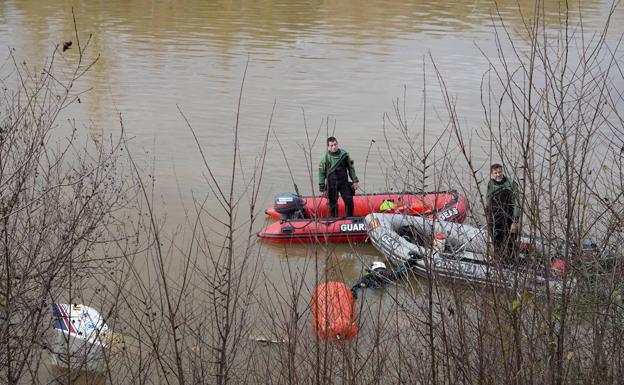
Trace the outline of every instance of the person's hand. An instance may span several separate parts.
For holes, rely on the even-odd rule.
[[[511,226],[510,231],[513,233],[517,233],[518,231],[518,224],[516,223],[512,223]]]
[[[353,182],[353,189],[354,191],[359,189],[359,185],[358,182]]]

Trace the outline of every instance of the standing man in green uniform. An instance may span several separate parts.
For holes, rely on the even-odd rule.
[[[353,196],[354,191],[358,188],[358,179],[355,171],[354,164],[349,155],[345,150],[338,148],[338,143],[336,137],[329,137],[327,140],[327,151],[321,159],[319,167],[319,186],[320,192],[324,195],[326,194],[329,200],[330,212],[332,217],[338,217],[338,206],[337,201],[339,192],[345,204],[346,210],[346,216],[353,216],[354,211]],[[348,180],[351,179],[352,183]]]
[[[487,200],[488,224],[493,241],[494,253],[501,260],[510,260],[514,258],[515,243],[519,230],[519,225],[521,213],[518,186],[514,181],[504,175],[502,165],[495,163],[490,166],[490,180],[488,184],[487,192],[486,196]]]

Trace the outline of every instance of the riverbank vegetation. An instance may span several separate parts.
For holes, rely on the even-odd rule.
[[[313,336],[309,300],[314,287],[327,279],[344,280],[343,271],[366,259],[354,246],[351,261],[338,261],[335,248],[325,244],[315,245],[294,265],[286,255],[279,267],[263,264],[264,245],[256,243],[257,205],[272,128],[270,117],[253,168],[243,166],[238,146],[240,105],[234,127],[229,176],[221,178],[203,155],[206,149],[181,107],[180,115],[197,145],[197,156],[204,159],[207,195],[197,197],[186,211],[187,227],[169,232],[158,207],[153,180],[124,136],[123,118],[119,138],[99,136],[82,143],[72,122],[58,119],[71,104],[80,102],[79,78],[95,63],[88,55],[88,42],[75,41],[78,54],[67,59],[56,49],[43,71],[36,71],[10,57],[11,76],[4,80],[0,125],[0,326],[0,376],[8,383],[215,384],[271,383],[280,384],[404,384],[520,384],[619,383],[623,375],[624,348],[620,336],[624,327],[622,234],[624,121],[621,90],[616,86],[624,81],[618,46],[607,45],[608,17],[602,34],[586,35],[581,20],[571,19],[563,8],[559,28],[544,25],[539,1],[520,32],[509,30],[500,16],[495,14],[497,55],[490,55],[479,94],[483,105],[483,125],[465,128],[450,86],[436,66],[436,57],[426,58],[421,124],[412,122],[406,100],[398,101],[384,120],[385,160],[394,167],[382,169],[389,184],[409,190],[458,189],[472,201],[469,223],[482,223],[489,163],[500,160],[522,189],[523,231],[543,242],[534,262],[549,267],[549,256],[562,255],[569,263],[569,279],[561,295],[526,290],[520,279],[509,289],[443,280],[432,273],[431,280],[413,277],[379,291],[362,292],[357,301],[359,334],[351,341],[326,341]],[[50,322],[49,309],[52,302],[86,303],[100,310],[119,337],[109,343],[106,374],[98,375],[48,368],[46,340]],[[447,111],[440,119],[441,132],[424,127],[428,94],[440,92]],[[314,192],[316,164],[315,141],[324,138],[322,128],[311,134],[306,126],[304,153],[310,172],[310,187]],[[598,246],[589,260],[582,241],[591,238]],[[269,280],[268,269],[279,270],[283,282]],[[475,137],[488,143],[489,148],[475,148]],[[208,196],[218,204],[208,208]],[[239,100],[245,96],[243,80]]]

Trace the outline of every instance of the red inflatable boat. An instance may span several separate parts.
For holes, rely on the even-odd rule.
[[[367,228],[363,217],[372,212],[406,213],[412,215],[421,215],[442,220],[463,223],[466,217],[467,203],[465,198],[455,190],[446,192],[416,193],[405,192],[399,193],[362,194],[354,196],[354,217],[344,217],[345,209],[342,199],[338,199],[340,218],[328,218],[329,213],[328,200],[322,197],[303,197],[292,194],[281,194],[276,196],[274,207],[266,210],[266,215],[280,220],[263,228],[258,234],[259,238],[280,243],[299,242],[303,243],[326,242],[332,243],[351,242],[364,242],[367,238]]]

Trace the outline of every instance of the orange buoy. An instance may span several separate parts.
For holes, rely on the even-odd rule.
[[[331,281],[318,286],[313,294],[312,299],[313,325],[315,334],[322,338],[333,339],[349,339],[357,334],[357,327],[355,321],[355,303],[353,295],[350,288],[342,282]]]

